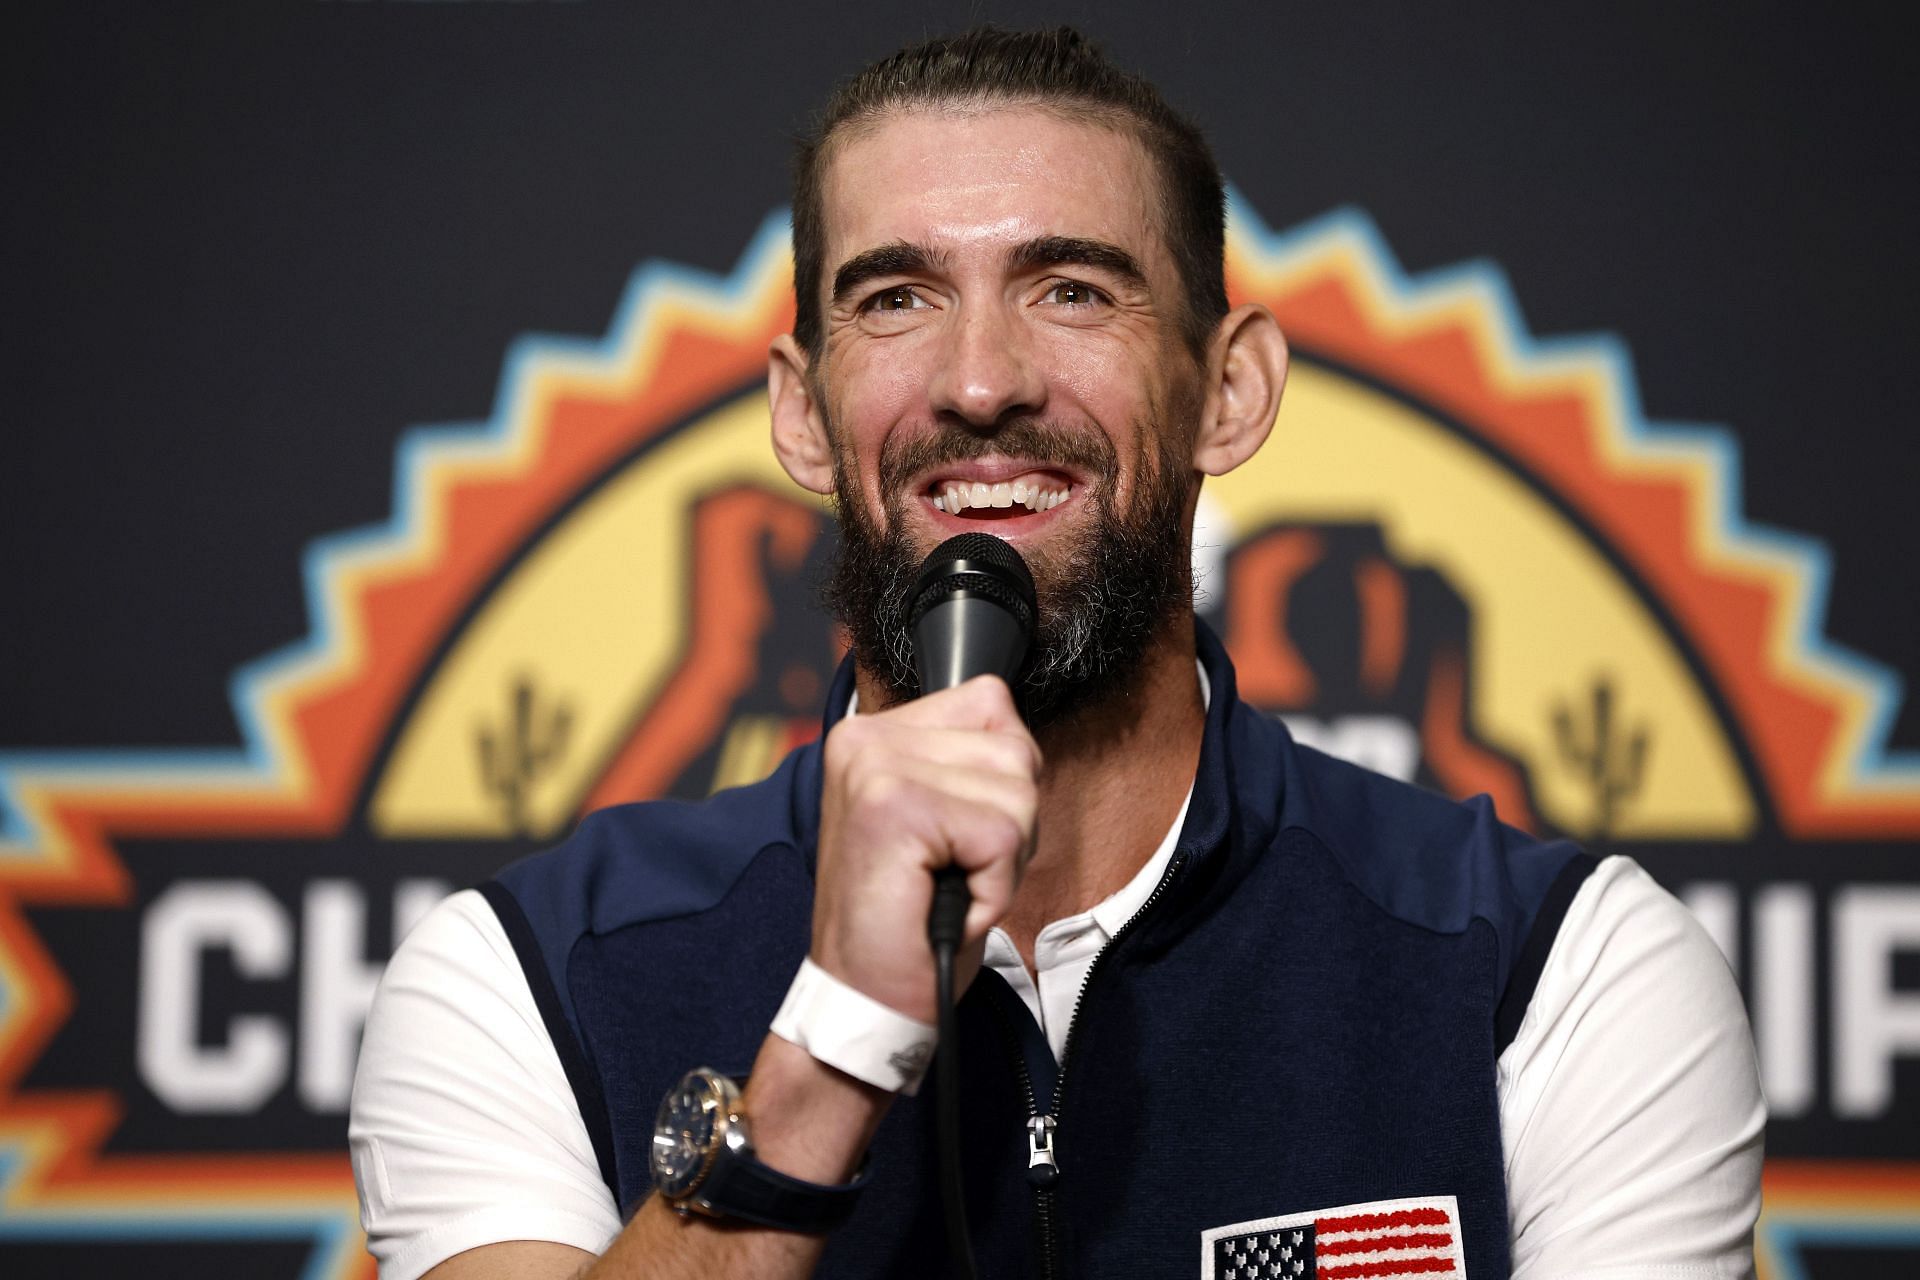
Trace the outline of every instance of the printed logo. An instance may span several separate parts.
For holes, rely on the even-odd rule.
[[[1239,1223],[1202,1232],[1202,1280],[1387,1280],[1404,1276],[1467,1277],[1455,1196],[1379,1201]]]
[[[513,348],[488,422],[413,432],[401,447],[392,520],[315,543],[305,561],[311,635],[235,674],[238,748],[0,755],[0,1245],[276,1250],[310,1280],[367,1275],[343,1130],[360,1025],[394,941],[441,895],[565,834],[584,811],[642,797],[701,795],[758,777],[819,729],[822,697],[843,643],[812,603],[833,540],[831,515],[781,474],[768,446],[763,351],[791,323],[786,221],[774,219],[728,279],[657,265],[639,271],[604,340],[527,339]],[[1457,795],[1489,793],[1507,822],[1633,855],[1695,908],[1747,985],[1772,1113],[1759,1266],[1773,1280],[1809,1275],[1805,1245],[1920,1251],[1920,1026],[1904,958],[1920,939],[1920,761],[1886,750],[1897,678],[1821,635],[1826,559],[1818,543],[1747,525],[1739,513],[1737,446],[1726,431],[1647,422],[1621,345],[1605,337],[1536,341],[1491,266],[1407,278],[1364,216],[1349,211],[1276,235],[1240,203],[1229,234],[1229,291],[1274,307],[1296,356],[1275,437],[1252,462],[1204,491],[1195,539],[1203,612],[1234,653],[1243,694],[1322,747]]]

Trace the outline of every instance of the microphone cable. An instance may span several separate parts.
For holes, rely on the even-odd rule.
[[[960,1156],[959,1095],[960,1091],[957,1010],[954,995],[956,957],[971,896],[963,873],[956,867],[947,867],[938,874],[927,931],[936,964],[937,1036],[935,1059],[936,1138],[940,1153],[939,1171],[942,1205],[950,1246],[951,1271],[962,1280],[975,1280],[977,1274],[967,1220]]]

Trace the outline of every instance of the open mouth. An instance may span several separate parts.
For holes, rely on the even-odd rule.
[[[1049,472],[1031,472],[1004,481],[992,482],[957,480],[938,480],[930,488],[928,496],[935,509],[949,515],[978,520],[1006,519],[1049,511],[1071,498],[1074,485],[1065,476]]]

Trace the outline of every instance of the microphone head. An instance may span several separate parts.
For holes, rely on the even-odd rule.
[[[912,590],[908,620],[922,692],[934,692],[980,674],[999,674],[1010,683],[1024,660],[1038,611],[1032,575],[1018,552],[1004,540],[985,533],[969,531],[942,542],[923,561]]]
[[[987,533],[969,532],[951,537],[934,548],[923,562],[912,588],[909,627],[917,625],[930,607],[962,595],[988,598],[1016,616],[1023,631],[1030,634],[1037,609],[1035,590],[1030,571],[1019,553],[1008,542]]]

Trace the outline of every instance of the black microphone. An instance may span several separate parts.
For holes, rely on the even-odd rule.
[[[923,562],[912,589],[909,619],[915,666],[922,694],[948,689],[978,675],[997,674],[1011,685],[1026,656],[1038,608],[1031,574],[1019,553],[1006,541],[985,533],[971,532],[955,536],[938,545]],[[931,942],[958,947],[970,898],[963,869],[951,865],[938,872],[928,928]]]
[[[1032,576],[1018,552],[1003,539],[972,531],[949,539],[935,548],[923,562],[912,591],[908,621],[921,693],[947,689],[978,675],[996,674],[1011,683],[1026,658],[1037,610]],[[936,1125],[941,1193],[954,1274],[964,1280],[976,1277],[962,1184],[960,1159],[958,1030],[953,995],[955,960],[971,898],[963,869],[951,863],[937,872],[927,929],[935,960],[938,1037],[936,1052]]]
[[[970,531],[948,539],[933,550],[923,562],[912,590],[909,623],[914,649],[914,662],[922,694],[947,689],[981,674],[997,674],[1011,684],[1027,652],[1037,610],[1033,579],[1023,559],[1008,542],[988,534]]]

